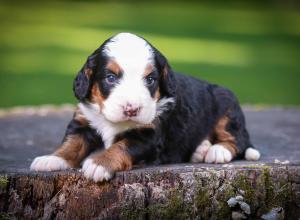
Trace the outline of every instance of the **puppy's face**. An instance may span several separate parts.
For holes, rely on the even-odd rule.
[[[140,124],[148,124],[152,122],[158,114],[162,107],[162,103],[165,104],[167,98],[171,102],[171,95],[167,93],[166,82],[169,74],[171,74],[166,60],[160,53],[145,40],[132,34],[124,33],[115,36],[108,40],[97,50],[90,56],[87,62],[75,80],[74,87],[75,94],[81,101],[91,103],[94,108],[98,108],[100,113],[108,120],[115,123],[131,121]]]

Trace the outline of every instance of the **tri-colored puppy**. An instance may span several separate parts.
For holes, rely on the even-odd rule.
[[[101,181],[110,179],[116,171],[129,170],[136,164],[158,164],[191,162],[225,163],[239,157],[249,160],[258,160],[260,156],[259,152],[253,148],[246,129],[244,116],[236,98],[228,89],[183,75],[173,72],[166,58],[154,47],[144,39],[129,33],[121,33],[107,40],[89,57],[74,81],[74,92],[79,101],[78,107],[75,112],[72,120],[68,125],[65,136],[61,145],[53,154],[35,158],[31,165],[31,169],[37,171],[46,171],[61,170],[78,167],[82,164],[82,171],[86,177],[95,181]]]

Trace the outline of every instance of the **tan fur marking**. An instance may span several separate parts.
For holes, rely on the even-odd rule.
[[[112,72],[113,73],[117,75],[119,75],[121,72],[121,68],[115,61],[111,60],[112,61],[109,61],[106,67],[106,68]]]
[[[79,167],[82,160],[87,156],[88,152],[88,146],[83,138],[79,135],[69,135],[66,139],[64,143],[60,146],[60,148],[55,151],[54,155],[64,158],[68,163],[71,167]]]
[[[91,100],[93,103],[97,103],[101,108],[103,107],[103,103],[104,99],[102,94],[97,84],[95,84],[92,86],[91,93]]]
[[[158,101],[159,100],[161,96],[159,88],[158,88],[155,93],[154,98],[155,101]]]
[[[229,119],[227,116],[223,116],[218,122],[216,126],[214,131],[215,133],[216,141],[215,139],[215,144],[220,144],[224,146],[226,148],[232,153],[233,157],[237,155],[238,149],[237,149],[235,137],[231,135],[227,130],[226,132],[226,127],[229,121]]]
[[[166,64],[163,70],[163,79],[166,80],[168,76],[168,69]]]
[[[121,140],[121,141],[114,143],[111,147],[104,151],[96,154],[92,156],[92,158],[96,164],[99,164],[112,171],[119,171],[128,170],[132,168],[132,159],[130,155],[128,154],[127,150],[128,144],[126,140]]]
[[[152,64],[150,62],[149,65],[148,63],[145,69],[144,76],[145,77],[146,77],[153,72],[154,68]]]
[[[74,120],[78,121],[81,125],[86,126],[88,126],[89,122],[88,124],[88,121],[83,114],[79,108],[77,107],[74,114]]]
[[[93,72],[92,69],[88,68],[87,68],[83,70],[85,71],[84,72],[86,76],[90,77],[91,76]]]

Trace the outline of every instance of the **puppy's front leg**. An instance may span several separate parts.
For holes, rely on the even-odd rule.
[[[49,155],[40,156],[35,158],[30,167],[31,170],[38,171],[47,171],[64,170],[70,168],[74,168],[79,167],[80,163],[87,155],[89,151],[89,148],[86,142],[82,136],[78,134],[74,134],[70,135],[67,135],[63,143],[53,154]]]
[[[83,164],[82,170],[86,178],[91,179],[96,182],[107,180],[111,179],[114,173],[118,171],[122,171],[131,169],[133,162],[132,157],[128,151],[128,140],[124,139],[114,143],[109,149],[95,153],[85,160]]]
[[[150,163],[157,159],[157,151],[155,146],[158,146],[160,142],[157,139],[158,137],[153,127],[146,128],[133,129],[121,134],[116,138],[115,143],[111,145],[108,149],[96,153],[92,155],[84,161],[82,169],[85,176],[86,177],[95,181],[96,182],[106,180],[112,178],[115,172],[129,170],[133,167],[131,166],[142,163],[145,164]]]
[[[69,124],[63,141],[59,147],[53,154],[36,157],[31,164],[30,169],[36,171],[47,171],[64,170],[70,168],[74,168],[79,167],[83,159],[92,151],[97,148],[99,149],[103,148],[103,143],[101,138],[97,134],[94,130],[88,127],[88,123],[81,113],[77,110],[75,113],[74,117]]]

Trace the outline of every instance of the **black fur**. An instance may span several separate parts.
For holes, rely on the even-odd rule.
[[[154,123],[155,129],[146,128],[129,130],[118,135],[115,140],[127,139],[129,144],[128,148],[128,152],[132,157],[135,164],[141,163],[152,164],[178,163],[189,162],[192,155],[196,148],[205,138],[210,137],[218,121],[226,115],[229,119],[229,123],[226,130],[236,138],[238,150],[237,157],[244,157],[245,150],[249,147],[253,147],[250,141],[248,133],[245,126],[245,121],[243,113],[236,98],[232,92],[225,88],[178,73],[174,73],[169,65],[167,60],[157,49],[152,46],[154,51],[156,68],[159,74],[157,83],[160,88],[161,98],[172,97],[176,100],[174,104],[169,104],[169,109],[162,114]],[[76,97],[83,103],[89,96],[89,92],[92,82],[91,80],[96,80],[102,93],[106,98],[109,94],[110,90],[103,82],[104,72],[103,68],[107,60],[102,54],[102,46],[90,56],[87,62],[79,73],[74,82],[74,92]],[[103,142],[100,135],[91,127],[82,127],[74,120],[72,120],[67,130],[66,135],[77,133],[81,134],[85,139],[92,146],[92,150],[97,149],[103,149]],[[95,71],[92,78],[85,77],[84,68],[91,68]]]
[[[120,139],[125,138],[129,140],[129,152],[133,157],[135,163],[143,162],[159,164],[189,162],[192,154],[197,146],[207,137],[210,136],[218,120],[226,114],[230,120],[227,130],[236,138],[238,147],[238,157],[243,157],[245,150],[249,147],[253,147],[249,139],[248,133],[245,127],[245,121],[244,116],[235,97],[229,90],[194,78],[179,74],[174,74],[175,82],[177,86],[176,97],[176,104],[171,111],[162,115],[156,124],[156,129],[131,130],[126,132],[119,136]]]
[[[154,47],[149,43],[153,49],[155,58],[156,67],[160,73],[160,91],[163,97],[176,97],[176,83],[174,79],[174,75],[171,71],[170,65],[169,64],[166,58]]]
[[[87,98],[88,98],[92,84],[92,78],[91,78],[84,72],[88,69],[90,69],[94,72],[97,65],[96,62],[97,57],[98,53],[98,50],[97,50],[90,56],[89,56],[86,62],[82,68],[78,73],[75,79],[73,84],[73,88],[74,94],[78,100],[83,101]]]
[[[245,149],[251,146],[248,134],[245,128],[245,122],[243,114],[235,97],[229,90],[194,78],[179,74],[175,74],[175,79],[177,87],[176,100],[176,104],[167,118],[161,120],[160,132],[163,150],[160,156],[161,163],[169,163],[186,162],[190,160],[191,155],[202,140],[208,137],[212,134],[214,127],[221,117],[226,115],[230,118],[230,123],[228,126],[228,131],[236,131],[231,133],[239,141],[238,146],[239,151],[238,155],[243,157]]]

